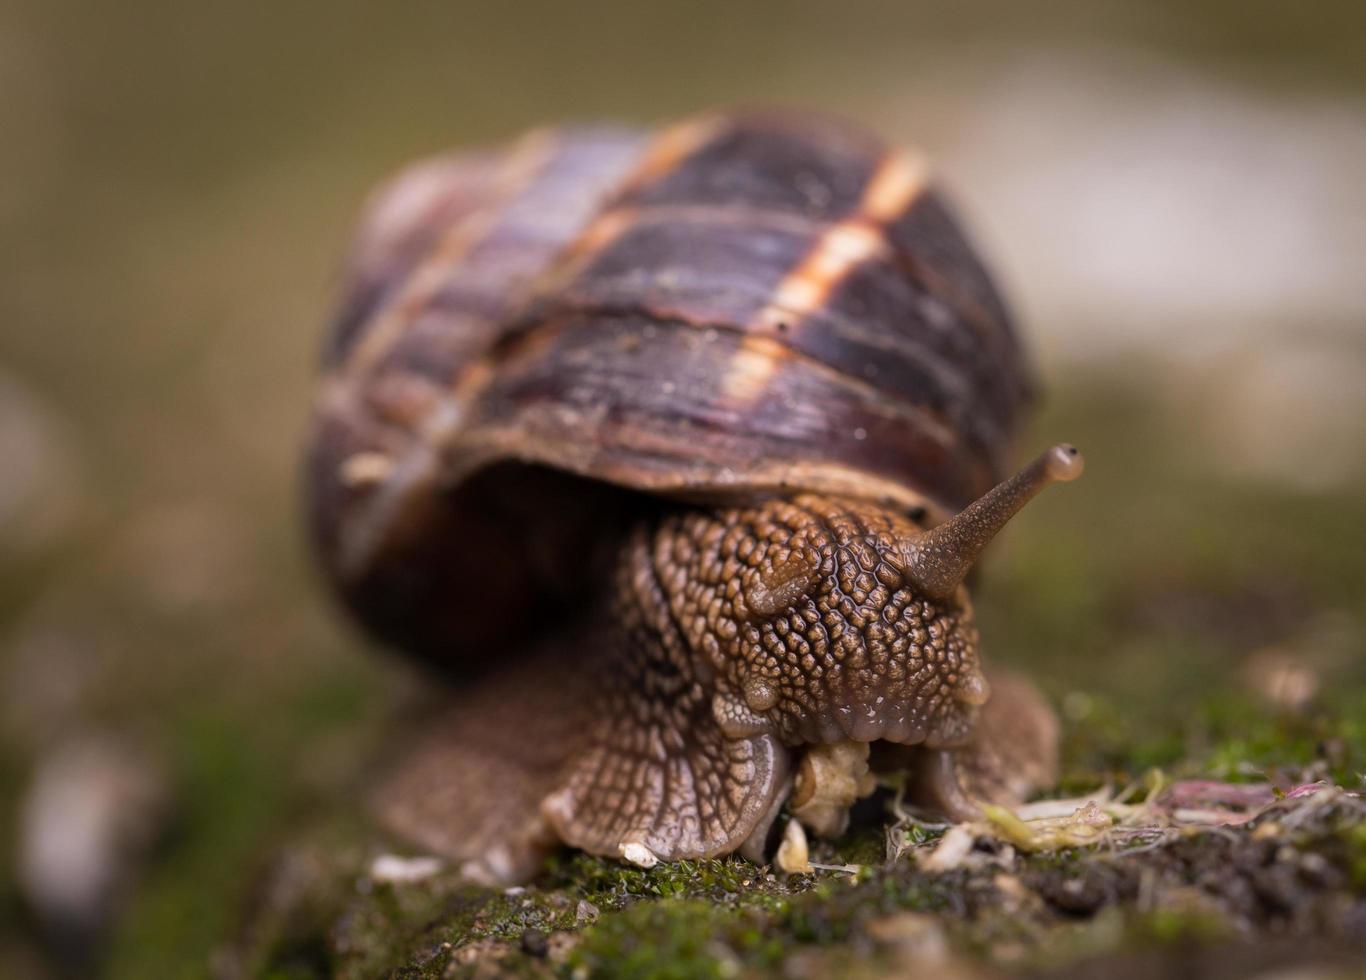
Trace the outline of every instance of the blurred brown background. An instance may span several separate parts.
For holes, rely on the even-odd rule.
[[[0,732],[0,976],[46,976],[55,966],[42,937],[60,936],[81,971],[101,945],[111,976],[198,976],[247,897],[253,865],[296,817],[346,796],[403,680],[340,622],[312,580],[298,525],[294,475],[315,353],[349,223],[369,186],[407,159],[454,145],[501,140],[537,123],[573,119],[658,120],[723,103],[785,104],[840,111],[932,152],[1020,309],[1052,395],[1034,442],[1071,437],[1089,452],[1085,487],[1043,502],[1001,550],[983,600],[988,641],[1001,658],[1030,659],[1071,715],[1083,719],[1099,699],[1157,731],[1199,691],[1231,682],[1244,663],[1289,645],[1332,685],[1359,698],[1366,380],[1366,6],[1256,2],[794,3],[210,4],[7,0],[0,9]]]

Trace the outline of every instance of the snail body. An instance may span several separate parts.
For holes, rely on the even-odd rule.
[[[827,789],[866,784],[867,747],[913,773],[922,803],[965,818],[982,798],[1010,802],[1049,780],[1056,752],[1056,723],[1027,684],[984,675],[965,577],[988,540],[1042,487],[1081,472],[1076,450],[1059,445],[1007,480],[1003,471],[1031,386],[1006,308],[919,159],[839,122],[799,115],[710,115],[650,133],[605,128],[535,132],[506,151],[439,158],[400,175],[372,202],[353,247],[341,309],[327,347],[306,474],[317,551],[341,596],[373,633],[420,658],[452,686],[452,707],[380,792],[380,813],[392,829],[493,879],[524,878],[557,842],[642,863],[740,852],[761,861],[776,814],[793,793],[821,804],[820,832],[837,832],[845,797]],[[860,774],[827,778],[824,758],[856,759]],[[804,752],[850,742],[857,752]]]

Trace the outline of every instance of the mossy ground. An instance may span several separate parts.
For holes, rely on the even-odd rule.
[[[918,862],[934,850],[942,831],[914,825],[902,831],[905,850],[890,859],[882,820],[857,829],[839,843],[819,845],[816,861],[844,869],[786,876],[735,858],[636,869],[580,854],[563,854],[530,886],[505,890],[480,889],[443,870],[414,882],[376,882],[367,864],[384,844],[322,834],[285,853],[253,907],[250,926],[231,961],[231,975],[282,977],[586,976],[684,978],[688,977],[877,975],[918,966],[984,973],[1065,974],[1091,964],[1251,943],[1288,965],[1331,964],[1366,950],[1366,800],[1328,793],[1282,803],[1246,827],[1187,828],[1149,846],[1072,848],[1036,854],[1022,853],[999,840],[984,839],[962,864],[945,872],[926,871]],[[1193,976],[1239,976],[1229,960],[1212,956]],[[1322,759],[1284,767],[1285,776],[1317,775],[1331,765]],[[1242,738],[1214,745],[1210,759],[1241,752]],[[1359,760],[1366,748],[1358,738],[1345,750]],[[1240,772],[1264,763],[1245,755]]]

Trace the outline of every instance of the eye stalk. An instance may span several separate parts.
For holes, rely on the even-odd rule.
[[[1023,506],[1048,485],[1075,480],[1083,471],[1084,461],[1079,451],[1069,444],[1059,444],[1042,453],[1018,473],[996,486],[955,516],[914,539],[907,548],[905,580],[931,598],[948,601],[965,578],[985,547]]]

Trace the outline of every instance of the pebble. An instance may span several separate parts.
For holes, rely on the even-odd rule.
[[[27,902],[58,942],[62,954],[77,959],[97,942],[112,925],[146,857],[169,823],[172,801],[168,777],[159,764],[118,735],[105,732],[70,736],[42,756],[20,804],[17,881]]]
[[[441,860],[432,856],[407,857],[391,854],[384,854],[375,858],[370,867],[369,876],[376,882],[391,884],[407,884],[424,880],[440,872],[444,866]]]

